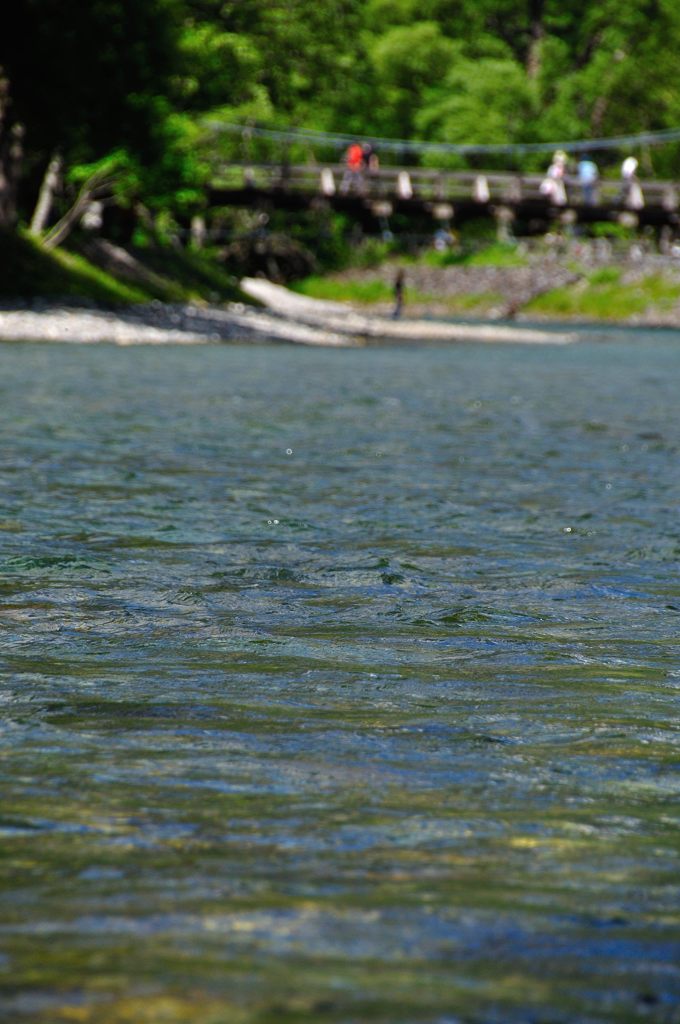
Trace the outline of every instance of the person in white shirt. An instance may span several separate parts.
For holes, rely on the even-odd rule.
[[[641,209],[644,205],[644,199],[639,181],[637,176],[638,160],[632,156],[628,156],[623,161],[621,166],[622,192],[621,200],[624,205],[632,209]]]
[[[563,206],[567,204],[567,199],[564,181],[567,161],[567,154],[563,151],[559,150],[554,153],[552,162],[540,187],[540,191],[549,198],[550,202],[559,206]]]

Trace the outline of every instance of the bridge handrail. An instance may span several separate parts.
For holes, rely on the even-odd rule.
[[[343,163],[323,164],[296,164],[264,163],[260,164],[228,164],[217,167],[213,184],[217,187],[250,187],[297,192],[342,193],[364,194],[369,198],[414,198],[437,201],[452,200],[474,197],[479,201],[508,202],[545,198],[541,188],[545,174],[491,171],[453,170],[422,167],[383,166],[372,172],[366,172],[360,179],[348,180],[346,167]],[[645,203],[657,203],[671,209],[677,208],[680,183],[670,180],[644,179],[639,182]],[[615,204],[621,202],[622,182],[614,178],[601,178],[596,185],[600,198]],[[577,176],[569,174],[564,179],[567,202],[578,202],[581,197],[581,187]]]

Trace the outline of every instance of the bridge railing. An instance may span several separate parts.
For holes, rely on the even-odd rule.
[[[383,167],[351,176],[343,164],[305,165],[262,164],[256,165],[231,164],[220,166],[213,180],[213,187],[231,190],[251,188],[274,193],[278,191],[326,196],[347,195],[362,196],[369,200],[383,199],[389,201],[414,199],[436,202],[453,202],[473,199],[480,203],[515,203],[534,200],[547,201],[542,187],[545,175],[474,171],[449,171],[430,168]],[[670,181],[642,180],[638,190],[624,200],[621,181],[614,179],[603,179],[597,183],[595,195],[596,206],[625,206],[658,205],[670,211],[679,207],[680,184]],[[577,205],[583,202],[582,188],[575,176],[567,175],[564,179],[564,195],[553,198],[555,205]]]

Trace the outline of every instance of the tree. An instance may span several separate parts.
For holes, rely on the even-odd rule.
[[[21,0],[13,7],[13,17],[5,21],[0,39],[0,64],[7,82],[8,98],[2,130],[5,140],[21,125],[25,132],[26,165],[29,173],[46,165],[57,148],[69,164],[101,159],[111,149],[123,147],[146,165],[162,159],[167,146],[166,120],[173,77],[177,64],[179,22],[177,0],[96,0],[84,5],[77,0]],[[16,220],[16,209],[8,208],[2,214],[5,226]],[[0,145],[0,158],[6,173],[7,158]]]

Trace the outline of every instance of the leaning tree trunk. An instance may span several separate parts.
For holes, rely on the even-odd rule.
[[[48,165],[40,189],[38,198],[29,229],[30,233],[34,235],[42,234],[49,220],[55,192],[59,183],[63,161],[60,153],[54,153]]]
[[[94,200],[110,194],[114,179],[100,170],[96,172],[84,183],[73,204],[67,212],[43,237],[43,245],[49,249],[59,246],[71,232]]]

